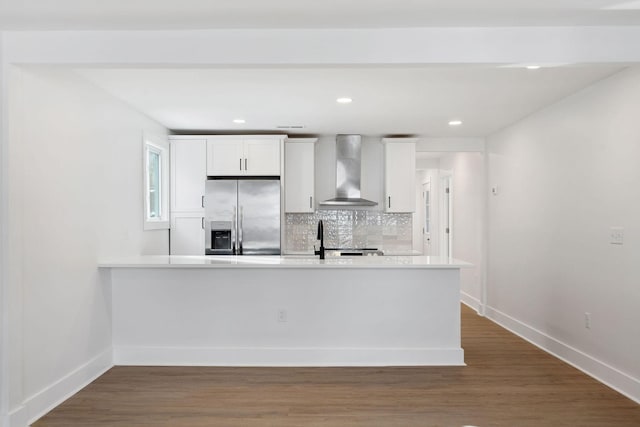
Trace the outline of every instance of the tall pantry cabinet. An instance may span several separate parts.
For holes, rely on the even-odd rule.
[[[207,178],[206,163],[206,139],[181,139],[170,138],[171,170],[171,214],[170,255],[203,255],[205,251],[204,226],[204,206],[205,182]]]

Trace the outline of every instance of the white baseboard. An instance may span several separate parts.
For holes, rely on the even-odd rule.
[[[22,405],[20,407],[16,408],[10,412],[4,425],[8,427],[22,427],[30,425],[29,421],[28,412],[26,406]]]
[[[22,427],[34,422],[41,417],[86,386],[113,366],[112,359],[112,349],[108,348],[97,356],[59,380],[26,399],[24,403],[26,415],[27,424],[14,423],[11,421],[10,427]]]
[[[480,310],[482,305],[480,301],[476,298],[462,291],[460,292],[461,296],[461,302],[473,309],[480,314]]]
[[[599,381],[636,402],[640,404],[640,380],[622,372],[615,368],[536,329],[490,306],[486,306],[486,317],[513,333]]]
[[[462,348],[445,348],[441,349],[421,348],[404,348],[390,349],[368,348],[188,348],[166,347],[114,347],[114,365],[189,366],[302,366],[308,367],[321,366],[464,366],[464,353]]]

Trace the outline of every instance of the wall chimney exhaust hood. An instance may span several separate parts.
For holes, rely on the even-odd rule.
[[[371,206],[377,206],[377,202],[372,201],[361,198],[361,135],[336,135],[336,197],[325,201],[321,202],[319,206],[330,207]]]

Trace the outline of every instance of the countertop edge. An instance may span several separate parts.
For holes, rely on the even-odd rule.
[[[351,264],[343,265],[326,264],[306,265],[239,265],[235,264],[229,265],[207,265],[185,264],[130,264],[108,263],[100,263],[97,268],[124,268],[133,269],[137,268],[142,269],[240,269],[460,269],[473,267],[473,265],[410,265],[392,264],[370,265],[355,265]]]
[[[180,256],[140,256],[106,259],[98,262],[98,268],[179,269],[316,269],[457,269],[474,267],[469,263],[455,259],[447,259],[447,262],[441,262],[441,258],[435,257],[393,256],[357,258],[333,258],[326,260],[321,260],[313,258],[256,256],[250,258],[229,256],[230,257]]]

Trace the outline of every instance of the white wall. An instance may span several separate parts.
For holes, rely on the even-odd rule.
[[[9,406],[9,384],[8,345],[9,341],[8,318],[8,302],[7,295],[8,289],[6,285],[9,276],[7,271],[8,257],[6,217],[8,208],[8,195],[5,189],[7,184],[8,166],[6,145],[0,142],[0,427],[5,427],[7,422],[6,417]],[[0,64],[0,141],[4,141],[6,137],[5,106],[7,99],[4,95],[6,90],[5,81],[5,67]],[[4,52],[3,33],[0,31],[0,59]]]
[[[61,393],[69,392],[111,363],[110,292],[108,282],[98,274],[97,260],[105,255],[168,254],[168,230],[143,232],[142,227],[142,131],[167,134],[166,129],[68,71],[40,69],[23,69],[12,76],[11,87],[15,102],[11,106],[9,213],[10,240],[16,244],[12,246],[12,262],[21,267],[12,281],[22,296],[22,303],[10,306],[15,313],[11,327],[21,337],[22,347],[11,348],[17,368],[22,371],[21,393],[14,393],[13,410],[24,400],[27,418],[38,416],[58,399]]]
[[[489,316],[593,374],[640,401],[640,341],[638,333],[640,322],[640,274],[638,267],[640,243],[640,128],[637,121],[640,108],[640,69],[632,68],[612,76],[557,103],[488,138],[489,164],[489,186],[499,186],[499,194],[489,198],[489,249],[488,292]],[[612,225],[625,227],[624,246],[609,244],[609,229]],[[591,329],[585,329],[585,312],[591,313]]]
[[[482,298],[482,286],[484,257],[483,253],[484,237],[483,232],[486,220],[485,201],[485,175],[484,154],[478,153],[462,152],[444,155],[440,160],[440,177],[446,172],[452,173],[452,253],[453,257],[472,263],[474,268],[461,269],[461,289],[463,301],[479,310]],[[436,186],[440,185],[436,181]]]

